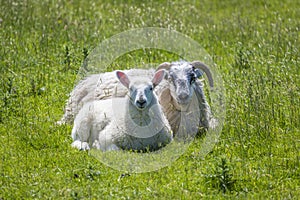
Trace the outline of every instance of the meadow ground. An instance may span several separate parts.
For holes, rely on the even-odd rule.
[[[300,194],[300,87],[300,2],[288,0],[282,1],[228,1],[207,0],[203,1],[75,1],[22,1],[0,0],[0,140],[0,199],[147,199],[151,198],[164,199],[225,199],[229,198],[244,199],[300,199]],[[202,45],[211,56],[223,78],[226,91],[226,119],[219,141],[204,159],[199,154],[199,141],[195,140],[186,153],[171,165],[153,172],[121,176],[123,172],[109,168],[85,152],[71,148],[70,125],[57,126],[53,124],[62,116],[65,102],[74,85],[77,73],[88,53],[103,40],[123,31],[143,27],[160,27],[178,31],[192,38]],[[126,68],[142,63],[171,61],[175,58],[165,52],[148,49],[131,53],[120,58],[109,70],[119,67]]]

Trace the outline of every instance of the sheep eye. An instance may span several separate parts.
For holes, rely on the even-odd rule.
[[[193,84],[195,81],[195,77],[193,77],[195,76],[191,77],[190,83]]]
[[[130,92],[134,92],[135,88],[133,87],[131,87],[129,88]]]
[[[173,81],[173,77],[171,76],[169,76],[168,79],[171,83]]]
[[[152,85],[150,88],[150,91],[154,90],[153,89]]]

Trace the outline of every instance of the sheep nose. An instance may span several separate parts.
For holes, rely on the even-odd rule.
[[[181,93],[178,95],[179,99],[183,100],[187,99],[189,95],[187,94],[189,93]]]
[[[141,93],[139,94],[138,94],[135,100],[135,103],[137,107],[142,108],[146,107],[147,101],[147,100],[146,96],[142,93]]]

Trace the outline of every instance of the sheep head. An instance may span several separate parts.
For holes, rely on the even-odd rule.
[[[145,77],[138,77],[130,79],[127,75],[127,74],[121,71],[116,71],[116,73],[117,77],[122,84],[129,90],[129,96],[132,104],[139,110],[143,110],[149,106],[152,102],[153,98],[154,95],[153,90],[163,79],[165,75],[165,70],[157,70],[152,79],[153,80],[149,80]]]
[[[199,61],[194,61],[190,63],[183,61],[179,61],[181,62],[176,62],[170,63],[166,62],[159,65],[157,70],[164,69],[168,70],[169,71],[169,75],[168,77],[171,84],[170,83],[170,88],[171,94],[176,101],[177,105],[183,106],[188,105],[193,95],[194,90],[193,87],[194,83],[198,78],[202,76],[202,70],[207,75],[209,82],[210,86],[213,87],[213,81],[211,73],[208,67],[203,63]]]

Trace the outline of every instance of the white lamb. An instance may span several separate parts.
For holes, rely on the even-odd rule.
[[[89,149],[91,146],[105,151],[122,149],[126,150],[147,151],[155,151],[171,142],[172,138],[172,132],[167,120],[163,114],[161,107],[153,90],[163,79],[165,74],[165,70],[159,70],[154,75],[152,81],[146,76],[130,78],[123,71],[116,71],[117,78],[129,92],[128,96],[121,98],[115,98],[103,100],[96,100],[85,104],[79,112],[75,119],[72,134],[73,141],[72,146],[84,150]]]
[[[75,87],[71,93],[66,105],[64,114],[60,121],[57,122],[58,124],[73,123],[75,117],[81,108],[87,103],[89,103],[95,100],[99,100],[110,99],[113,97],[125,97],[129,91],[126,88],[119,84],[119,80],[116,76],[116,71],[111,72],[107,72],[98,74],[94,74],[87,77],[79,82]],[[141,76],[150,78],[154,76],[155,70],[153,69],[131,69],[129,70],[123,70],[129,77],[136,78]]]

